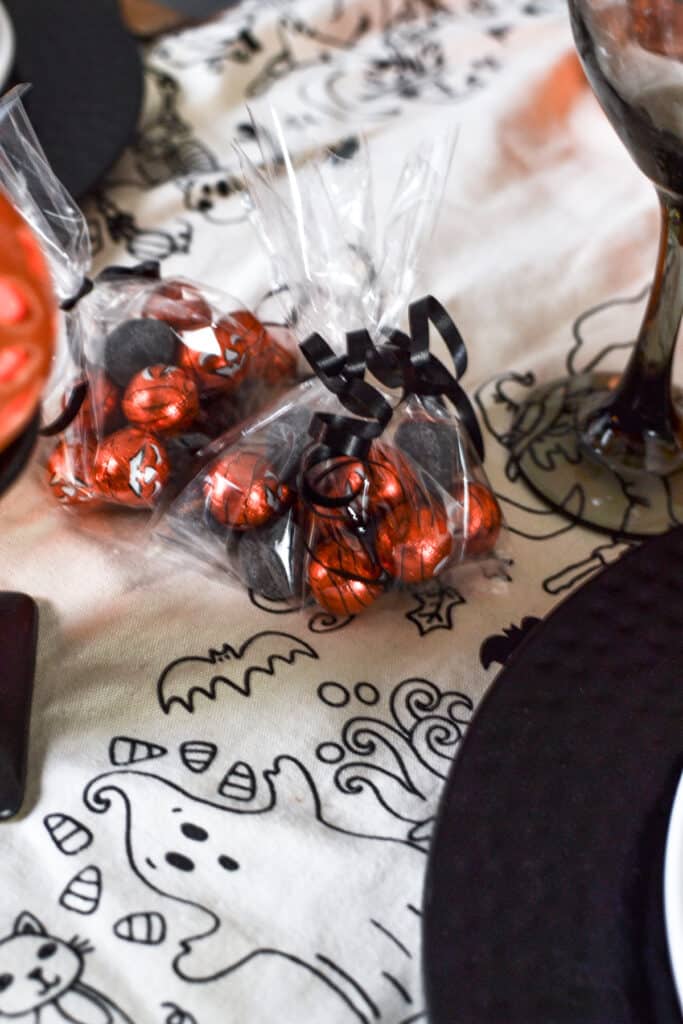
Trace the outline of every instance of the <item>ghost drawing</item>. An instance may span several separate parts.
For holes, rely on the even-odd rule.
[[[129,769],[101,774],[86,789],[84,800],[93,812],[123,814],[121,842],[134,872],[150,889],[184,906],[198,908],[207,919],[204,929],[183,939],[172,964],[177,975],[186,982],[225,984],[231,973],[256,956],[280,956],[308,971],[332,989],[343,1003],[341,1019],[369,1023],[380,1019],[396,1021],[421,1008],[414,1003],[419,996],[419,909],[425,857],[418,848],[397,840],[364,837],[327,825],[322,819],[317,793],[307,770],[294,759],[281,756],[264,776],[271,795],[266,807],[256,810],[236,810],[193,797],[175,784],[150,773]]]

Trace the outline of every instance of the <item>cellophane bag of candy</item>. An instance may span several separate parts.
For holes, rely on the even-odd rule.
[[[82,404],[47,461],[48,483],[55,498],[62,504],[82,511],[110,504],[133,509],[152,509],[172,486],[177,488],[199,450],[229,427],[249,416],[296,380],[297,354],[291,335],[279,325],[265,325],[244,304],[215,289],[180,278],[160,280],[156,264],[131,268],[110,268],[99,276],[92,291],[77,304],[75,333],[79,337],[81,379],[87,385]]]
[[[4,240],[2,262],[0,340],[0,450],[24,431],[35,439],[40,401],[49,402],[49,395],[62,387],[74,372],[64,321],[57,315],[57,304],[67,299],[78,288],[89,261],[87,229],[80,211],[53,173],[26,114],[22,99],[26,87],[16,86],[0,99],[0,192],[2,196]],[[22,452],[29,456],[32,443],[22,444]]]
[[[432,232],[451,155],[452,138],[442,137],[407,160],[381,230],[375,234],[368,156],[362,148],[345,168],[327,160],[298,171],[272,141],[282,137],[278,123],[266,137],[259,166],[244,161],[256,224],[273,257],[274,287],[286,289],[295,306],[301,349],[316,375],[260,416],[216,440],[205,450],[202,468],[168,507],[156,526],[158,535],[271,601],[313,601],[334,615],[357,615],[389,589],[419,585],[469,562],[495,559],[502,523],[501,510],[483,469],[483,443],[474,410],[459,382],[467,366],[464,342],[445,308],[431,296],[410,303],[420,251]],[[434,335],[439,338],[445,361],[433,354]],[[409,331],[399,329],[407,310]]]

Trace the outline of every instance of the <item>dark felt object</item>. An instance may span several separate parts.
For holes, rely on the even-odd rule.
[[[453,427],[444,422],[418,419],[410,419],[400,424],[395,435],[395,444],[419,466],[426,470],[433,479],[447,491],[451,490],[460,470],[458,451],[457,434]]]
[[[104,358],[105,368],[110,378],[121,387],[125,387],[133,376],[142,369],[155,364],[175,365],[180,339],[174,330],[165,322],[152,319],[141,318],[128,320],[117,326],[106,338],[104,348]]]
[[[26,595],[17,593],[0,593],[0,819],[11,817],[20,810],[24,792],[30,713],[36,653],[38,610],[33,600]]]
[[[300,468],[301,456],[308,445],[313,442],[308,430],[312,417],[311,411],[305,407],[301,408],[295,406],[282,414],[267,427],[266,457],[276,470],[281,480],[288,483],[295,483]]]
[[[299,548],[299,530],[293,523],[290,516],[286,515],[262,529],[246,531],[239,540],[237,550],[238,570],[246,585],[256,593],[274,601],[291,599],[297,595],[296,567],[301,559]],[[228,553],[232,549],[228,541]]]
[[[668,961],[662,897],[663,856],[669,815],[683,760],[683,527],[637,548],[569,598],[522,642],[496,680],[471,725],[446,788],[431,849],[425,895],[424,964],[431,1024],[680,1024],[681,1019]]]
[[[4,0],[14,27],[16,38],[15,81],[32,83],[33,88],[25,98],[26,108],[55,173],[77,199],[97,183],[113,164],[134,133],[142,103],[143,77],[138,45],[125,30],[120,19],[117,0]]]

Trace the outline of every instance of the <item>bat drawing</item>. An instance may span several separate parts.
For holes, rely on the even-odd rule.
[[[207,656],[188,656],[174,660],[163,671],[157,683],[157,692],[159,703],[164,713],[168,713],[172,705],[177,702],[189,712],[193,713],[195,694],[202,694],[211,700],[215,699],[218,683],[224,683],[246,697],[250,695],[251,676],[255,673],[275,674],[275,663],[280,660],[292,665],[298,655],[317,659],[318,655],[307,643],[290,634],[277,631],[262,631],[249,638],[237,649],[226,643],[218,650],[210,649]]]
[[[484,669],[488,669],[492,663],[504,665],[512,654],[526,637],[541,620],[533,616],[525,616],[519,626],[512,624],[503,630],[502,634],[490,635],[482,644],[480,650],[480,660]]]

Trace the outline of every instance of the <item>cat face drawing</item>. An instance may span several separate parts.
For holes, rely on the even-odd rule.
[[[78,981],[83,970],[84,962],[81,952],[67,943],[48,935],[40,922],[29,913],[25,912],[16,919],[12,934],[0,941],[0,1017],[18,1017],[36,1010],[48,1003],[55,1002]]]
[[[40,921],[30,913],[24,912],[17,917],[11,933],[0,940],[0,1020],[31,1016],[31,1022],[41,1022],[45,1009],[51,1021],[57,1017],[79,1024],[131,1024],[129,1017],[107,998],[81,981],[84,968],[84,955],[92,950],[87,941],[74,938],[67,942],[48,933]]]

